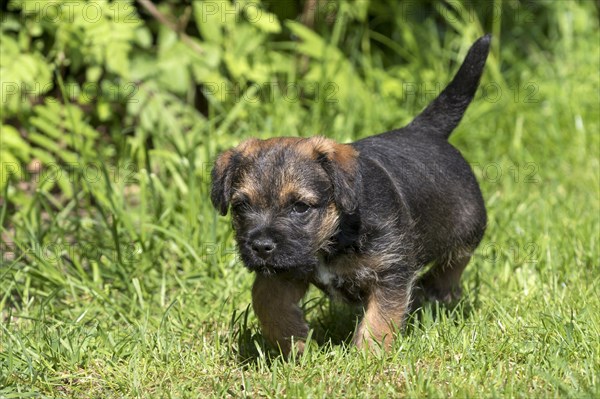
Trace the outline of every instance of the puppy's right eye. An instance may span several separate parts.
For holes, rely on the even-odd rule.
[[[297,213],[301,214],[306,212],[310,209],[310,205],[300,201],[293,204],[292,210],[296,213]]]
[[[241,212],[247,210],[249,207],[250,206],[248,201],[245,199],[241,199],[234,201],[232,204],[232,209],[236,212]]]

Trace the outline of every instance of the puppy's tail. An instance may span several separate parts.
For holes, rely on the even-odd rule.
[[[406,127],[411,129],[423,130],[439,137],[447,139],[458,124],[476,92],[489,51],[491,35],[487,34],[476,41],[469,50],[466,58],[451,82],[433,102]]]

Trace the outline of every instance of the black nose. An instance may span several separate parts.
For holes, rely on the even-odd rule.
[[[260,238],[252,241],[251,247],[255,254],[264,259],[265,259],[275,250],[276,246],[275,242],[269,238]]]

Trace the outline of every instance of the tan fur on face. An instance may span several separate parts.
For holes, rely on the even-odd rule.
[[[339,212],[336,207],[334,203],[330,203],[327,207],[326,213],[324,217],[321,222],[321,225],[319,229],[316,234],[317,249],[321,249],[327,246],[327,245],[335,234],[338,228],[339,222]]]
[[[240,186],[232,196],[232,201],[233,201],[239,198],[247,197],[248,201],[252,204],[260,204],[262,200],[260,193],[261,188],[258,183],[258,182],[252,179],[243,179],[244,183],[241,187]]]
[[[268,150],[278,146],[283,147],[294,146],[302,141],[306,141],[307,139],[298,138],[294,137],[277,137],[264,140],[253,138],[248,139],[239,144],[234,150],[242,155],[247,157],[255,155],[262,150]]]
[[[299,154],[309,159],[317,159],[319,155],[324,154],[332,161],[339,165],[340,168],[349,171],[355,170],[358,153],[352,146],[338,143],[331,139],[319,136],[308,138],[284,137],[261,140],[253,138],[246,140],[238,145],[234,150],[245,156],[251,156],[256,154],[262,150],[268,150],[277,147],[293,147],[297,149]]]
[[[279,193],[279,201],[280,205],[284,205],[288,203],[292,200],[301,201],[312,204],[318,200],[318,197],[314,193],[299,186],[297,182],[288,179],[283,182],[281,189]]]
[[[223,172],[236,153],[245,158],[250,158],[257,155],[262,151],[267,151],[277,148],[294,148],[300,156],[306,159],[317,160],[320,156],[325,156],[339,168],[353,172],[356,168],[358,152],[350,145],[340,144],[328,138],[316,136],[318,137],[305,138],[285,137],[262,140],[251,138],[240,143],[237,147],[222,154],[217,160],[215,168],[218,173]],[[295,181],[285,180],[282,185],[279,196],[279,201],[282,205],[293,196],[300,200],[310,203],[316,200],[314,193],[304,190]],[[239,194],[243,194],[248,197],[251,203],[255,203],[261,200],[258,193],[260,189],[258,182],[253,179],[240,178],[245,183],[238,188]]]
[[[309,143],[312,148],[313,154],[324,154],[333,162],[344,171],[351,173],[355,172],[357,167],[357,161],[358,153],[352,146],[345,144],[340,144],[328,138],[318,136],[309,139]]]

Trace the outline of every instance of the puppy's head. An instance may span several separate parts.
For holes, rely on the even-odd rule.
[[[352,214],[358,206],[358,193],[359,175],[357,165],[357,152],[353,147],[321,137],[306,138],[275,138],[267,140],[249,139],[237,147],[221,154],[216,161],[212,174],[211,201],[223,216],[231,206],[233,225],[242,259],[248,268],[262,273],[289,272],[300,274],[308,273],[318,263],[318,251],[326,248],[337,229],[339,216],[343,213]]]

